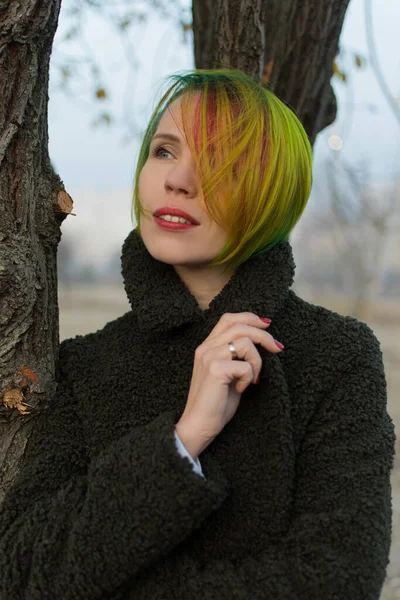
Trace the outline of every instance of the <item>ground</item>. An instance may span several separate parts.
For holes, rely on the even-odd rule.
[[[393,531],[391,552],[386,581],[382,593],[381,600],[400,600],[400,299],[382,300],[373,304],[369,314],[365,319],[381,343],[388,386],[388,411],[395,424],[397,435],[397,455],[392,476],[393,520]],[[75,286],[61,289],[59,294],[60,316],[60,339],[91,332],[101,328],[107,322],[127,312],[130,308],[122,286]],[[316,304],[320,304],[343,314],[348,314],[346,307],[350,305],[344,298],[330,294],[326,296],[312,294],[307,290],[296,290],[303,298]]]

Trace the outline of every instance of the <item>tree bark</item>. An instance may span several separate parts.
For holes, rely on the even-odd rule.
[[[330,82],[333,70],[333,63],[338,51],[338,41],[349,0],[193,0],[194,53],[196,68],[204,69],[228,67],[241,69],[274,92],[294,110],[305,128],[312,144],[319,132],[335,120],[337,108],[336,100]]]
[[[18,468],[29,434],[33,415],[38,408],[51,400],[55,390],[55,369],[58,347],[58,317],[56,251],[60,236],[60,224],[68,210],[63,203],[63,184],[52,169],[48,153],[48,137],[47,116],[49,63],[53,39],[56,29],[61,0],[0,0],[0,281],[0,503]]]

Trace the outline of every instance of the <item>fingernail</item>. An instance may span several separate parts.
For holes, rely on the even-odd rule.
[[[285,346],[276,340],[274,339],[275,344],[279,347],[277,348],[284,349],[285,347]]]
[[[272,322],[271,319],[260,317],[259,316],[260,320],[261,320],[266,323],[269,324]]]

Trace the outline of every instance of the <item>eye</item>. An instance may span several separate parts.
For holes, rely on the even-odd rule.
[[[153,157],[160,157],[160,153],[163,152],[167,152],[165,153],[171,154],[166,148],[161,145],[157,145],[159,146],[155,146],[151,151],[150,156]]]

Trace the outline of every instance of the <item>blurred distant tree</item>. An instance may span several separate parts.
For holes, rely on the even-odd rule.
[[[379,294],[383,275],[386,250],[400,230],[400,208],[398,184],[389,188],[387,184],[382,188],[373,185],[369,180],[370,166],[364,162],[357,168],[345,162],[343,158],[327,160],[325,177],[330,209],[330,234],[335,246],[335,260],[342,282],[342,286],[351,302],[347,313],[366,322],[370,314],[371,304]]]
[[[92,284],[98,279],[98,275],[96,267],[91,260],[87,261],[82,260],[81,253],[79,246],[79,241],[76,236],[70,234],[70,236],[63,239],[58,248],[57,257],[58,282],[66,288],[72,289],[74,282],[79,282]],[[120,263],[120,250],[118,253]]]
[[[69,238],[67,238],[59,245],[57,255],[57,261],[58,279],[59,283],[66,285],[70,284],[71,280],[71,264],[73,260],[74,254],[74,242]]]
[[[32,418],[39,408],[52,401],[56,390],[55,369],[58,353],[58,317],[56,255],[61,222],[72,210],[72,203],[59,177],[53,171],[48,154],[47,112],[49,63],[61,0],[0,0],[0,327],[0,500],[16,474],[33,422]],[[336,118],[336,101],[330,84],[341,28],[349,0],[193,0],[193,22],[185,22],[182,28],[193,29],[195,63],[197,68],[229,67],[242,69],[255,79],[270,87],[297,112],[313,142],[317,133]],[[122,33],[128,31],[130,18],[135,19],[136,2],[123,1],[82,0],[74,6],[84,5],[102,11],[118,9],[121,19],[118,25]],[[147,6],[155,11],[175,9],[180,3],[149,0]],[[99,85],[96,94],[100,101],[107,97],[107,88]]]

